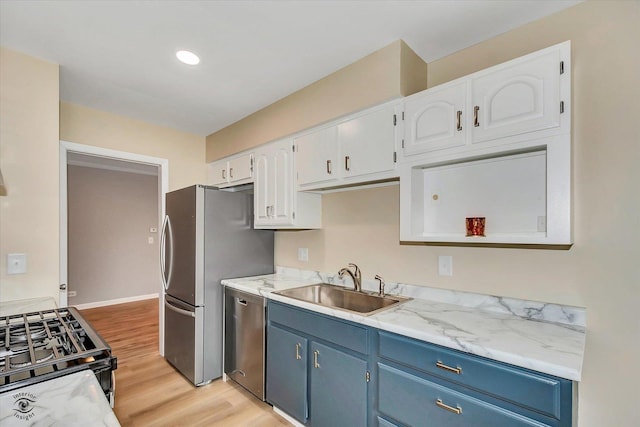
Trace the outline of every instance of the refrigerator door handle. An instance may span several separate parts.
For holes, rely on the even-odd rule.
[[[162,280],[165,291],[168,290],[170,279],[172,275],[173,259],[173,237],[171,223],[169,216],[166,214],[163,224],[161,236],[161,254],[160,263]],[[169,261],[168,272],[165,268],[167,247],[166,246],[167,240],[170,248],[169,251]]]
[[[186,310],[178,308],[171,304],[165,299],[165,307],[179,314],[195,318],[197,313]]]

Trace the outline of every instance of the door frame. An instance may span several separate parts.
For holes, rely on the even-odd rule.
[[[76,143],[60,140],[59,156],[60,184],[60,248],[59,252],[60,264],[60,284],[68,284],[68,241],[67,168],[67,156],[68,152],[90,155],[118,160],[157,166],[159,168],[158,175],[158,197],[160,201],[160,211],[159,224],[165,216],[165,195],[168,191],[168,159],[149,156]],[[158,271],[159,307],[159,353],[164,356],[164,309],[163,302],[164,288]],[[66,287],[59,292],[59,306],[63,307],[68,305],[67,291]]]

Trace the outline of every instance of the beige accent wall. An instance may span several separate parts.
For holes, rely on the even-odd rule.
[[[640,374],[640,267],[640,128],[637,122],[640,115],[640,49],[636,46],[640,36],[640,3],[636,1],[588,1],[428,64],[429,87],[433,86],[504,61],[567,40],[572,40],[573,72],[573,118],[574,246],[569,250],[474,248],[398,244],[398,186],[323,195],[323,230],[276,233],[276,263],[280,265],[334,272],[349,262],[360,264],[367,279],[381,273],[387,280],[581,306],[587,307],[588,329],[582,381],[579,386],[579,427],[630,427],[640,425],[637,391]],[[437,276],[438,255],[453,255],[453,277]],[[300,263],[296,258],[298,247],[309,247],[309,263]]]
[[[1,47],[0,52],[0,164],[8,195],[0,198],[0,301],[37,297],[47,297],[58,298],[59,270],[59,197],[58,130],[59,66]],[[6,275],[6,259],[8,253],[25,253],[27,257],[27,274]]]
[[[175,189],[206,181],[205,138],[109,113],[59,101],[59,66],[4,48],[0,48],[0,166],[8,192],[8,196],[0,197],[0,301],[30,298],[51,297],[58,301],[59,271],[59,139],[66,141],[169,159],[169,190]],[[27,253],[27,275],[6,275],[6,257],[7,253]]]
[[[151,233],[150,227],[159,228],[158,176],[69,165],[67,170],[68,182],[68,289],[77,293],[77,297],[69,297],[69,305],[101,302],[110,300],[159,293],[159,232]],[[147,243],[151,236],[153,243]]]
[[[342,116],[392,99],[411,94],[426,88],[426,64],[403,41],[399,40],[330,75],[207,137],[207,146],[206,161],[210,162],[237,152],[242,151]]]
[[[100,147],[149,156],[169,159],[169,191],[191,185],[206,182],[205,145],[205,137],[156,125],[119,115],[74,104],[60,102],[60,139],[65,141]]]

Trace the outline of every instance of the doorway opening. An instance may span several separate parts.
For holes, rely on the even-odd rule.
[[[83,308],[87,308],[127,302],[159,296],[160,353],[163,353],[163,326],[164,312],[162,305],[163,289],[159,269],[159,233],[161,221],[165,214],[164,197],[168,189],[168,160],[125,152],[60,141],[60,306],[74,305]]]

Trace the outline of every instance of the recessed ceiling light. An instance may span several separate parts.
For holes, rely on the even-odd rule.
[[[183,50],[181,50],[175,53],[178,60],[188,65],[196,65],[200,62],[200,58],[194,53],[189,51]]]

